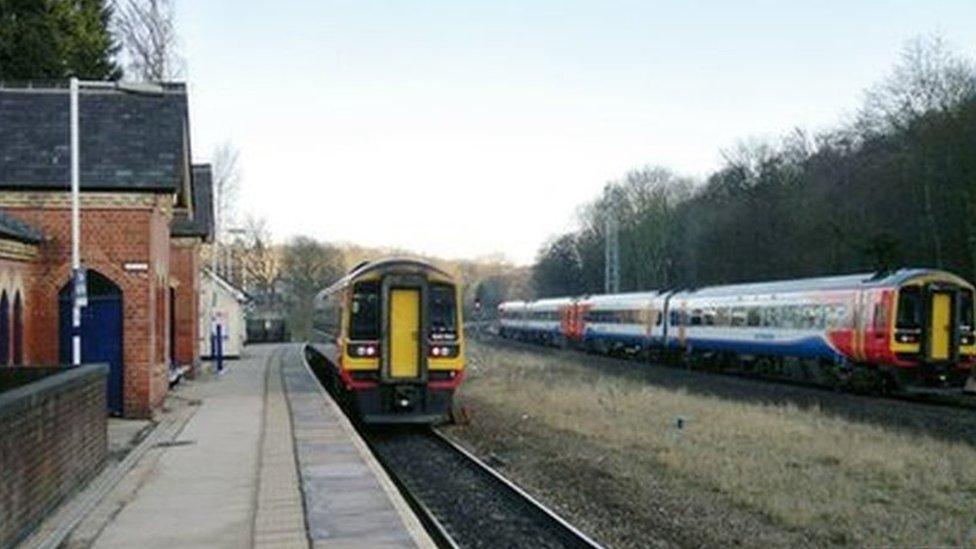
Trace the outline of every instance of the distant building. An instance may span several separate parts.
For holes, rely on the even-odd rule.
[[[245,307],[249,299],[246,293],[209,269],[205,267],[201,283],[200,302],[200,317],[199,339],[201,352],[204,358],[213,358],[214,354],[211,345],[211,336],[214,322],[218,322],[221,326],[223,344],[222,353],[224,357],[233,358],[240,357],[246,338]]]
[[[111,412],[146,418],[159,408],[167,391],[169,369],[174,359],[192,364],[197,354],[188,335],[196,333],[197,315],[191,310],[197,301],[186,296],[197,284],[199,241],[210,238],[207,189],[194,187],[205,176],[191,167],[187,94],[183,84],[166,84],[160,93],[144,95],[109,89],[83,90],[80,97],[81,194],[81,260],[87,271],[89,305],[82,310],[82,361],[110,363],[108,402]],[[69,96],[66,86],[0,86],[0,338],[0,364],[70,364],[71,352],[71,284]],[[9,303],[4,310],[4,292]]]

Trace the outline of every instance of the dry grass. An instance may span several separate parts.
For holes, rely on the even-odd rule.
[[[863,545],[976,545],[976,449],[966,444],[942,441],[833,417],[817,409],[799,409],[795,406],[746,403],[657,388],[635,380],[606,377],[577,363],[586,357],[489,349],[474,343],[470,347],[470,376],[462,391],[463,397],[479,405],[517,412],[556,432],[576,433],[598,443],[613,459],[601,460],[601,466],[630,468],[612,473],[633,478],[641,491],[641,469],[656,468],[684,479],[689,489],[722,494],[726,499],[790,531],[800,531],[811,540]],[[686,419],[683,430],[675,427],[679,417]]]

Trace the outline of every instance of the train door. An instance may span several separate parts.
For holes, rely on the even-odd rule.
[[[421,321],[421,292],[419,288],[391,288],[390,293],[390,375],[394,378],[418,378],[420,373]]]
[[[927,336],[928,343],[927,350],[927,358],[932,361],[947,361],[951,358],[953,325],[952,318],[953,292],[937,290],[931,293],[929,308]]]

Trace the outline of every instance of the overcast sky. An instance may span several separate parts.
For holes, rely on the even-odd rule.
[[[597,195],[607,181],[643,164],[661,164],[690,175],[702,176],[719,165],[720,151],[747,137],[775,137],[797,126],[813,130],[833,127],[858,108],[865,88],[888,73],[905,41],[918,34],[942,33],[959,52],[976,56],[976,0],[707,2],[482,0],[406,1],[237,0],[230,2],[179,0],[179,29],[188,70],[195,160],[206,161],[217,144],[229,140],[240,149],[244,180],[239,209],[266,216],[277,239],[306,234],[327,240],[400,247],[448,257],[474,257],[500,251],[518,263],[529,263],[543,240],[572,226],[575,207]]]

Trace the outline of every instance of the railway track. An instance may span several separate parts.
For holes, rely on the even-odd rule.
[[[363,435],[380,461],[414,507],[438,544],[444,547],[475,548],[520,547],[561,548],[596,548],[600,546],[476,457],[435,430],[425,428],[361,430]]]

